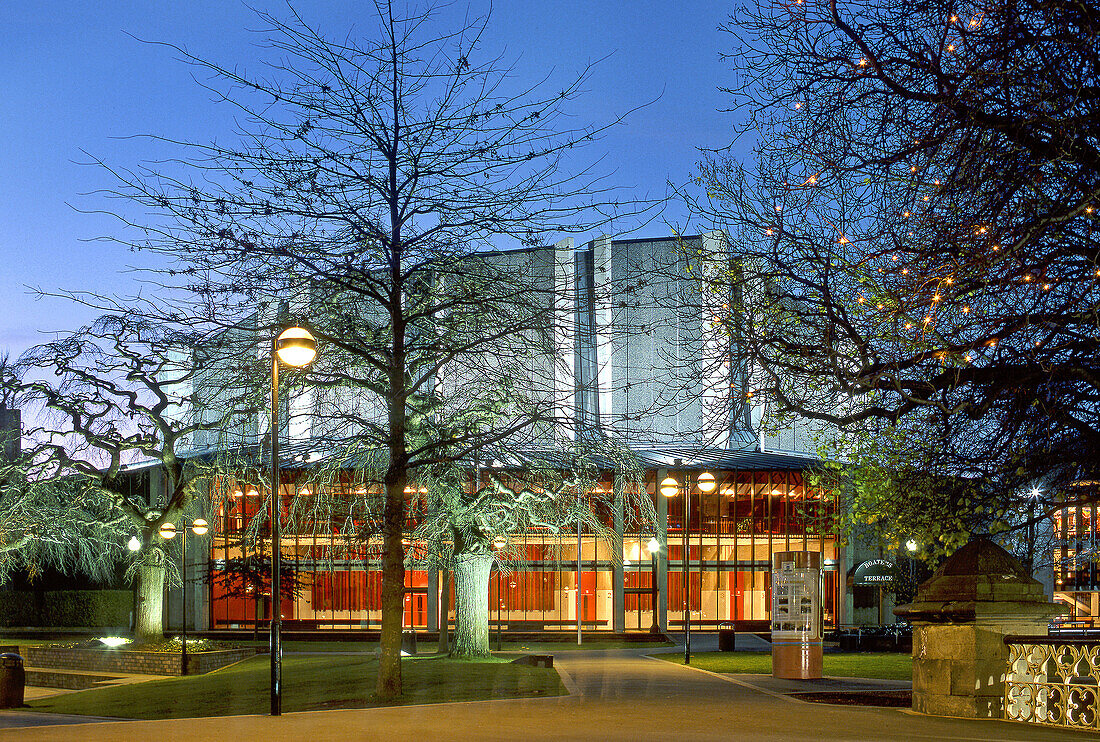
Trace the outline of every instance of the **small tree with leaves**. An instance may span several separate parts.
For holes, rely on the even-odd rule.
[[[16,364],[24,380],[18,385],[18,399],[37,421],[27,429],[30,490],[44,490],[48,500],[75,506],[83,502],[93,512],[116,514],[109,523],[136,536],[141,544],[128,573],[137,579],[139,603],[135,620],[135,641],[159,641],[163,636],[163,587],[173,571],[167,545],[157,533],[162,524],[179,519],[189,507],[201,507],[202,484],[222,469],[227,453],[213,459],[199,457],[189,450],[189,439],[199,431],[219,431],[248,410],[249,386],[238,387],[243,406],[229,405],[220,415],[211,415],[196,397],[193,382],[201,371],[194,366],[191,351],[201,343],[209,357],[217,343],[189,331],[159,325],[135,314],[106,315],[77,332],[27,350]],[[240,365],[240,359],[220,359],[224,365]],[[99,556],[110,561],[110,549]],[[128,521],[123,529],[118,513]],[[146,464],[133,470],[128,464]]]

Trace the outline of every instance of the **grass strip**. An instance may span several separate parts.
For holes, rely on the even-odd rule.
[[[912,659],[909,655],[894,653],[856,653],[850,654],[826,653],[823,658],[823,671],[826,676],[872,678],[898,680],[912,680]],[[730,652],[694,653],[691,658],[692,666],[717,673],[750,674],[772,674],[772,659],[770,653]],[[654,657],[683,665],[683,655],[678,653],[653,655]]]
[[[283,662],[283,712],[339,708],[355,708],[508,698],[546,697],[566,693],[554,669],[528,667],[499,661],[473,662],[430,657],[402,662],[404,695],[392,703],[379,703],[374,696],[378,660],[367,656],[285,656]],[[143,719],[162,719],[268,713],[269,701],[269,659],[259,656],[206,675],[182,677],[84,691],[31,701],[30,706],[35,711]]]

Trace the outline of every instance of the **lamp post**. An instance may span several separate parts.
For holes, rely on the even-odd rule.
[[[270,715],[275,716],[281,715],[281,552],[281,520],[278,419],[279,403],[279,361],[293,367],[303,367],[312,362],[316,355],[316,342],[311,333],[303,328],[294,326],[286,329],[273,339],[271,358],[271,417],[270,436],[271,458],[271,509],[270,513],[272,552],[271,563],[271,613],[269,646],[270,658]]]
[[[683,610],[685,631],[685,665],[690,664],[690,564],[689,537],[688,533],[690,509],[690,483],[689,478],[685,476],[685,484],[683,492],[682,545],[683,554],[682,561],[682,575],[684,584],[683,595],[684,606]],[[708,472],[703,472],[697,478],[697,483],[702,493],[710,493],[716,488],[716,482],[714,476]],[[666,497],[674,497],[679,490],[679,484],[674,477],[668,476],[661,483],[659,492]],[[675,459],[675,467],[681,467],[681,459]]]
[[[181,675],[187,675],[187,628],[188,606],[187,573],[186,548],[188,530],[198,536],[205,535],[208,531],[208,522],[200,517],[189,522],[182,519],[179,530],[172,522],[164,522],[159,529],[159,533],[166,541],[174,538],[177,532],[181,533],[182,588],[183,598],[183,615],[181,639]],[[131,539],[128,548],[133,551],[136,537]]]
[[[909,553],[910,588],[913,592],[913,597],[911,601],[915,599],[916,590],[915,577],[915,561],[916,555],[919,549],[919,545],[915,540],[911,539],[906,542],[906,548]]]
[[[689,489],[685,488],[684,492],[681,530],[682,530],[682,573],[683,587],[682,593],[683,607],[683,617],[685,636],[685,664],[690,664],[690,627],[689,578],[690,574],[689,565],[689,544],[687,531],[689,511]],[[679,483],[674,477],[668,476],[661,482],[660,491],[663,496],[670,498],[676,495],[679,491]],[[676,466],[680,466],[680,460],[676,459]]]
[[[650,633],[654,635],[659,634],[660,630],[658,618],[658,572],[657,555],[660,550],[660,544],[655,537],[648,541],[646,548],[651,557],[651,588],[652,620],[650,629]]]

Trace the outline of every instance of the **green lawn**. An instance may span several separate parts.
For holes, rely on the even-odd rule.
[[[258,656],[214,673],[71,693],[30,702],[32,710],[58,713],[154,719],[267,713],[269,706],[269,662],[267,656]],[[393,705],[559,695],[566,693],[554,669],[528,667],[495,660],[482,662],[454,661],[439,657],[403,661],[402,670],[405,694]],[[363,708],[381,705],[372,698],[378,661],[371,657],[329,655],[324,657],[290,656],[283,660],[283,710],[287,712],[335,708]]]
[[[333,641],[329,640],[313,641],[284,641],[282,643],[283,652],[322,652],[345,653],[349,652],[368,653],[376,653],[379,647],[378,642],[356,641]],[[249,646],[261,647],[265,652],[269,646],[268,639],[258,641],[246,640],[235,640],[223,642],[228,645]]]
[[[823,658],[824,674],[828,676],[878,678],[883,679],[908,680],[912,679],[912,659],[908,654],[888,653],[868,653],[842,654],[826,653]],[[772,672],[771,653],[726,652],[693,653],[690,664],[701,669],[722,673],[757,674],[768,674]],[[658,658],[683,665],[683,654],[654,654]]]

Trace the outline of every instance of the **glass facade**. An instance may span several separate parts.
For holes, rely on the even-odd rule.
[[[1094,504],[1063,508],[1052,514],[1053,538],[1053,573],[1054,585],[1053,600],[1067,607],[1067,616],[1073,621],[1095,626],[1100,622],[1100,565],[1097,560],[1098,532],[1098,506]]]
[[[836,625],[839,613],[838,548],[834,528],[836,504],[806,484],[801,470],[710,470],[717,482],[712,493],[700,493],[696,479],[701,470],[671,472],[679,481],[690,483],[689,509],[685,520],[683,484],[673,498],[658,494],[660,479],[670,473],[662,469],[648,471],[645,485],[659,517],[643,530],[632,524],[629,515],[603,514],[607,525],[625,523],[615,538],[597,538],[590,534],[513,533],[507,552],[510,557],[494,567],[488,586],[491,622],[506,631],[570,630],[580,621],[585,630],[630,632],[681,628],[686,606],[693,628],[712,629],[725,620],[767,620],[770,616],[770,565],[773,552],[807,550],[823,554],[825,624]],[[308,535],[289,528],[283,534],[282,558],[285,570],[281,612],[288,629],[379,628],[381,621],[381,542],[375,539],[351,543],[311,526]],[[261,508],[262,496],[256,489],[224,482],[226,490],[214,518],[209,587],[210,628],[245,628],[266,624],[269,617],[270,574],[263,572],[270,541],[261,530],[258,538],[248,538],[249,524]],[[406,571],[405,625],[411,628],[436,629],[440,598],[438,573],[417,568],[413,544],[412,567]],[[283,487],[284,512],[289,512],[293,485]],[[660,548],[651,555],[648,546],[654,538]],[[447,598],[453,623],[453,592]]]

